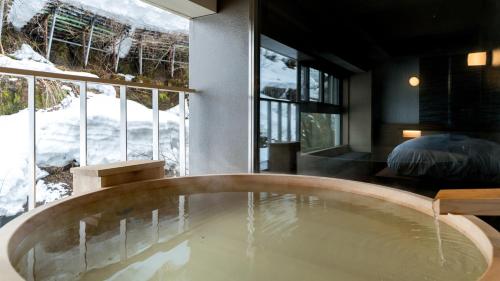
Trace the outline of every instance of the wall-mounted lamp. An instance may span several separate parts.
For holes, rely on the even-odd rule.
[[[499,67],[500,65],[500,49],[496,49],[492,51],[492,66]]]
[[[420,82],[420,79],[418,77],[414,76],[409,79],[409,83],[412,87],[416,87],[419,86]]]
[[[476,52],[474,53],[469,53],[468,56],[467,63],[468,61],[468,66],[485,66],[487,63],[487,52]]]
[[[421,131],[419,130],[403,130],[403,138],[416,138],[421,137]]]

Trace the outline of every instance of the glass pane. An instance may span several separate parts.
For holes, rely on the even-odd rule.
[[[44,204],[61,198],[70,195],[72,191],[72,175],[69,168],[80,166],[80,110],[79,87],[75,84],[63,83],[58,81],[50,80],[38,79],[36,85],[36,93],[35,97],[36,105],[36,155],[37,173],[36,194],[37,204]]]
[[[291,141],[295,142],[296,141],[297,141],[298,130],[297,129],[298,106],[295,104],[291,104]]]
[[[28,96],[27,91],[27,83],[26,79],[9,76],[0,76],[0,167],[0,227],[21,213],[26,211],[27,198],[29,193],[28,170],[28,161],[29,129],[27,103]]]
[[[261,101],[260,104],[260,139],[261,139],[260,143],[262,144],[266,144],[268,139],[269,135],[268,117],[270,116],[269,112],[269,108],[270,102],[268,101]]]
[[[308,152],[330,148],[340,145],[340,115],[338,114],[303,113],[301,115],[301,150],[304,152]]]
[[[317,69],[310,68],[309,89],[309,100],[312,101],[319,102],[320,100],[320,71],[316,70]]]
[[[107,85],[94,84],[88,83],[87,104],[87,161],[89,165],[105,164],[110,163],[121,161],[120,152],[120,100],[118,87]]]
[[[185,131],[186,137],[185,135],[186,145],[186,154],[185,158],[186,166],[186,175],[189,175],[189,156],[190,146],[189,142],[190,136],[190,95],[186,93],[185,96],[185,117],[186,115],[185,122]]]
[[[340,80],[331,75],[326,75],[325,73],[324,80],[324,87],[325,103],[340,105]]]
[[[153,160],[153,148],[152,144],[153,140],[153,130],[152,95],[152,90],[127,88],[127,160]]]
[[[180,121],[179,95],[178,93],[166,92],[161,91],[159,94],[159,124],[160,130],[159,134],[160,140],[160,159],[165,161],[165,171],[167,176],[178,176],[180,173],[180,158],[179,125]]]
[[[324,101],[326,103],[332,103],[332,90],[330,77],[332,77],[329,74],[325,73],[323,75],[323,83]]]
[[[271,142],[275,142],[278,141],[279,137],[279,117],[280,117],[278,113],[279,109],[279,105],[278,102],[271,102]]]
[[[309,91],[309,68],[305,67],[301,67],[301,73],[300,77],[301,81],[301,100],[304,101],[308,101]]]
[[[270,132],[270,118],[269,120],[270,114],[270,101],[260,101],[260,134],[259,141],[260,163],[260,171],[268,169],[269,146],[269,141],[271,137]]]
[[[260,89],[261,97],[266,98],[278,99],[295,100],[297,99],[297,63],[295,59],[289,58],[261,47],[261,77],[260,81],[261,87]]]
[[[289,104],[287,103],[281,103],[281,140],[282,142],[286,142],[289,141],[289,136],[288,132],[289,124],[289,114],[288,110]]]
[[[335,132],[335,146],[339,146],[343,144],[342,142],[341,123],[342,119],[340,114],[334,114],[333,117],[334,118],[333,129]]]

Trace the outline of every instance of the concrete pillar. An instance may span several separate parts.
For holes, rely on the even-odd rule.
[[[251,107],[249,105],[251,100],[249,82],[251,56],[250,55],[250,22],[251,0],[221,0],[219,4],[219,13],[193,19],[190,28],[190,61],[189,72],[190,87],[199,90],[200,94],[190,95],[190,174],[194,175],[198,174],[248,172],[251,161],[249,141],[250,137],[249,124]]]
[[[362,73],[351,76],[349,83],[350,83],[349,100],[349,143],[351,150],[359,152],[372,152],[372,72]]]

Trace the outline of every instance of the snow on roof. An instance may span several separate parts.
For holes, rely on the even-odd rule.
[[[189,20],[185,18],[138,0],[60,0],[60,2],[75,6],[92,12],[101,16],[112,18],[116,20],[130,25],[134,28],[138,28],[165,32],[174,31],[187,32],[189,27]],[[16,29],[20,29],[30,21],[35,15],[41,11],[50,0],[14,0],[8,16],[8,19]]]
[[[13,0],[13,2],[9,13],[7,17],[8,22],[12,23],[13,26],[18,30],[25,26],[36,14],[44,8],[48,0]]]
[[[189,20],[180,16],[143,2],[139,0],[122,0],[118,1],[114,0],[62,0],[63,3],[66,3],[89,10],[97,14],[110,17],[122,21],[124,20],[135,28],[154,29],[157,31],[187,31],[189,27]]]

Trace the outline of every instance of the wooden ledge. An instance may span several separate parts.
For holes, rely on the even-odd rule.
[[[165,176],[164,161],[141,160],[120,162],[109,164],[88,166],[82,167],[72,168],[71,172],[73,175],[73,194],[81,194],[117,185],[147,180],[160,179]]]
[[[120,162],[108,164],[96,165],[81,167],[71,168],[70,172],[74,175],[79,175],[100,177],[126,173],[131,172],[161,167],[164,167],[165,163],[164,161],[146,160],[134,160],[132,161]]]
[[[475,215],[488,216],[500,216],[500,189],[454,189],[450,190],[442,190],[435,196],[434,209],[441,214]]]

